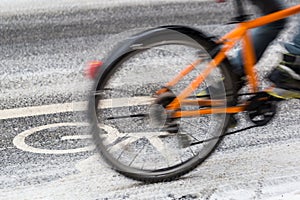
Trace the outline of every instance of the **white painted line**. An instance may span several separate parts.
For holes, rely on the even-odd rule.
[[[131,106],[146,105],[147,105],[151,103],[156,99],[154,98],[142,96],[141,97],[123,98],[118,98],[112,99],[102,100],[100,106],[97,108],[103,108],[101,109],[108,108],[127,107]]]
[[[73,102],[71,103],[57,104],[47,105],[28,107],[9,109],[4,110],[0,110],[0,119],[8,119],[25,117],[51,114],[69,112],[74,112],[87,110],[87,102]],[[129,106],[146,105],[152,102],[153,99],[149,97],[135,97],[131,98],[120,98],[103,100],[101,104],[100,105],[101,108],[113,108]]]
[[[52,114],[65,112],[69,112],[78,111],[74,109],[84,110],[82,109],[86,106],[86,102],[78,102],[74,103],[57,104],[38,106],[28,107],[18,108],[12,109],[0,110],[0,119],[5,119],[18,118],[32,116],[48,114]]]
[[[96,146],[92,145],[84,147],[69,149],[58,150],[56,149],[46,149],[38,148],[31,146],[27,145],[25,141],[26,137],[27,137],[39,131],[51,128],[54,128],[66,126],[86,126],[89,124],[85,123],[59,123],[55,124],[50,124],[33,128],[25,131],[19,134],[13,139],[13,143],[18,149],[29,152],[43,154],[62,154],[75,153],[89,151],[93,150]],[[86,138],[91,136],[82,136]]]
[[[61,137],[61,140],[72,140],[87,139],[92,139],[92,136],[90,135],[72,135],[70,136],[65,136]]]

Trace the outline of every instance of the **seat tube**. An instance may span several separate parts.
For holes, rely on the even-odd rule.
[[[253,43],[251,39],[251,36],[248,30],[247,32],[242,39],[243,43],[243,56],[245,72],[246,73],[250,88],[250,91],[253,92],[257,92],[258,90],[258,84],[259,86],[257,74],[255,67],[256,59]]]

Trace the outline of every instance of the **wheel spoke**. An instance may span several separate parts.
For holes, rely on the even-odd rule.
[[[114,144],[108,147],[110,148],[106,149],[110,152],[114,152],[119,150],[122,149],[122,151],[129,150],[125,148],[127,147],[127,146],[132,143],[136,141],[139,138],[126,137],[128,138],[123,138],[119,141],[118,141]]]
[[[221,71],[228,68],[219,66],[212,72],[213,77],[208,76],[204,84],[191,93],[188,99],[181,100],[179,107],[174,113],[168,106],[179,95],[185,90],[187,86],[207,68],[206,64],[212,62],[210,55],[205,49],[192,47],[190,41],[180,36],[177,41],[172,33],[169,40],[168,36],[165,41],[133,49],[124,56],[119,58],[105,70],[105,74],[100,75],[104,79],[98,80],[91,96],[92,100],[90,104],[95,123],[93,131],[95,141],[100,143],[97,146],[103,154],[108,163],[112,163],[117,171],[135,179],[148,181],[170,179],[189,171],[199,163],[199,159],[207,157],[217,144],[217,140],[207,140],[204,145],[192,145],[202,143],[201,139],[207,139],[222,135],[225,114],[219,114],[221,118],[214,118],[217,114],[212,111],[224,104],[225,97],[212,99],[198,98],[196,94],[206,89],[206,85],[215,85],[214,80],[231,81],[227,70],[225,74]],[[194,108],[199,108],[199,104],[208,108],[200,110],[204,115],[199,115],[199,111]],[[219,97],[217,92],[211,90],[209,96]],[[187,117],[180,118],[179,114],[186,114]],[[203,62],[193,62],[199,60],[199,54]],[[155,37],[148,41],[154,41],[159,38]],[[223,91],[231,91],[231,88]],[[178,118],[173,118],[177,114]],[[187,111],[193,113],[185,113]]]
[[[149,142],[155,147],[166,160],[168,167],[169,167],[177,161],[179,160],[178,156],[176,152],[170,148],[167,149],[165,145],[160,138],[156,137],[148,137]]]

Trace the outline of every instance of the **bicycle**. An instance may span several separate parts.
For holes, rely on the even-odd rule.
[[[156,182],[173,180],[191,171],[204,161],[214,150],[224,136],[256,127],[265,125],[272,120],[276,112],[276,105],[281,99],[270,94],[272,88],[265,90],[260,90],[257,76],[254,66],[254,51],[248,31],[253,28],[261,26],[300,13],[300,4],[268,15],[249,20],[240,1],[236,1],[239,16],[234,19],[238,26],[221,38],[212,37],[193,27],[174,25],[157,27],[134,35],[120,44],[104,62],[93,63],[89,69],[90,75],[95,75],[95,80],[89,102],[89,113],[94,141],[103,158],[118,172],[132,179],[147,182]],[[239,94],[237,85],[235,84],[238,80],[232,71],[226,55],[239,41],[243,42],[245,69],[248,79],[247,84],[250,91],[244,94]],[[230,116],[242,112],[247,113],[254,125],[237,131],[227,132],[230,124]],[[206,88],[211,88],[206,96],[199,97],[198,93]],[[102,129],[103,125],[112,127],[118,131],[109,132]],[[245,96],[242,100],[239,96]],[[177,66],[188,66],[183,68]]]

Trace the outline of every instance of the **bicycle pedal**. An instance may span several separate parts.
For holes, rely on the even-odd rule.
[[[234,128],[238,126],[238,121],[234,115],[230,115],[229,122],[229,124],[228,128]]]

